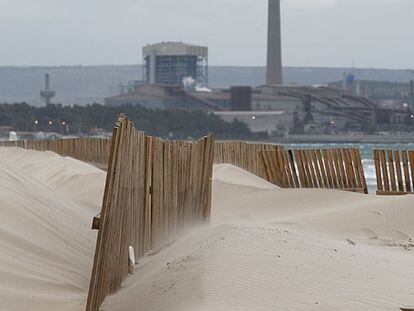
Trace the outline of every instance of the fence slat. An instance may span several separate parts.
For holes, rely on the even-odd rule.
[[[324,159],[325,164],[328,169],[328,176],[330,183],[331,188],[333,189],[337,189],[338,188],[337,177],[336,179],[336,174],[333,163],[332,159],[332,155],[331,150],[327,149],[325,150]]]
[[[316,175],[319,187],[319,188],[323,188],[324,187],[324,183],[323,182],[321,169],[319,165],[319,163],[317,157],[317,150],[310,150],[311,158],[312,156],[312,161],[314,165]]]
[[[384,182],[384,191],[390,191],[390,184],[388,170],[387,165],[387,161],[386,154],[385,150],[380,150],[379,153],[380,157],[381,169]]]
[[[299,177],[301,188],[305,188],[307,187],[306,178],[304,170],[303,164],[299,150],[294,150],[294,155],[297,165],[299,176]]]
[[[292,150],[288,150],[288,156],[292,172],[292,173],[294,180],[294,188],[300,188],[300,184],[297,170],[295,161],[294,160],[294,155]]]
[[[404,191],[404,185],[403,181],[402,176],[401,162],[399,152],[398,150],[394,150],[394,154],[395,164],[397,176],[398,187],[398,191]]]
[[[356,165],[359,177],[359,183],[360,185],[363,189],[365,194],[368,194],[369,192],[368,187],[365,176],[364,171],[361,155],[358,148],[354,148],[353,151]]]
[[[282,154],[283,162],[285,166],[285,170],[286,170],[288,184],[290,188],[295,188],[295,184],[294,179],[292,175],[292,171],[290,166],[290,162],[286,153],[285,150],[278,150],[278,152]]]
[[[393,154],[392,150],[387,150],[388,164],[389,173],[391,185],[391,190],[393,191],[397,191],[396,178],[395,174],[395,170],[394,163]]]
[[[402,160],[404,169],[404,173],[405,189],[407,192],[411,192],[412,191],[410,174],[409,169],[408,157],[408,153],[407,151],[403,151],[401,152],[402,156]]]
[[[320,168],[322,179],[322,187],[325,188],[330,188],[329,184],[328,177],[323,159],[323,155],[321,150],[317,149],[316,152],[316,153],[318,164]]]
[[[335,169],[337,178],[338,188],[342,189],[347,188],[348,188],[347,182],[344,182],[345,179],[346,181],[346,176],[342,175],[342,171],[344,170],[341,170],[342,163],[340,163],[341,159],[341,155],[340,157],[341,151],[338,149],[333,149],[332,151],[332,155]]]
[[[312,183],[312,188],[318,188],[318,182],[316,174],[316,170],[314,164],[311,153],[311,150],[305,150],[305,154],[308,164],[309,168],[310,176]]]
[[[311,188],[313,187],[312,178],[311,178],[309,166],[306,155],[305,150],[300,150],[299,153],[300,157],[303,167],[304,174],[305,178],[305,187],[307,188]]]
[[[384,189],[382,177],[381,165],[380,160],[380,154],[379,150],[374,150],[374,159],[376,171],[377,186],[377,190],[379,191],[383,191]]]
[[[414,151],[408,151],[408,157],[410,169],[411,181],[412,189],[414,192]]]

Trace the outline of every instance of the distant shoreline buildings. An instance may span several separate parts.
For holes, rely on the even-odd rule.
[[[137,81],[128,92],[105,99],[106,105],[114,106],[127,104],[140,105],[147,108],[170,109],[201,110],[214,114],[229,122],[237,119],[247,124],[253,132],[266,132],[272,135],[285,135],[289,133],[304,134],[329,134],[348,131],[360,131],[379,124],[410,123],[411,112],[407,109],[395,109],[388,115],[379,107],[364,96],[361,86],[352,73],[345,75],[343,88],[336,88],[325,86],[295,86],[283,85],[281,33],[281,20],[280,0],[269,0],[267,63],[266,84],[261,86],[233,86],[228,89],[208,89],[208,48],[179,42],[164,42],[148,45],[143,48],[144,76],[142,81]]]

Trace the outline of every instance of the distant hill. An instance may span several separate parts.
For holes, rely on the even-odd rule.
[[[104,65],[102,66],[44,67],[0,67],[0,102],[26,102],[33,105],[41,105],[42,103],[39,98],[39,91],[44,85],[44,73],[50,72],[52,81],[52,89],[58,92],[54,102],[83,105],[89,103],[97,102],[102,103],[105,97],[117,94],[119,83],[125,83],[129,81],[142,79],[142,68],[138,65]],[[214,88],[227,87],[234,85],[250,85],[255,86],[263,84],[265,79],[265,67],[245,67],[211,66],[209,72],[210,87]],[[286,67],[284,70],[285,82],[304,85],[323,84],[341,80],[344,72],[349,72],[350,68],[322,68],[300,67]],[[414,77],[411,73],[405,70],[365,69],[353,69],[352,71],[358,79],[379,81],[406,82]]]

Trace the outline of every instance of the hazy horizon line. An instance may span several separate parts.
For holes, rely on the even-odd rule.
[[[0,68],[68,68],[91,67],[129,67],[133,66],[142,67],[144,66],[141,64],[90,64],[86,65],[78,64],[71,65],[0,65]],[[335,69],[364,70],[379,70],[402,71],[413,71],[414,69],[410,68],[369,67],[361,66],[319,66],[315,65],[311,66],[307,65],[287,65],[282,68],[301,68],[324,69]],[[223,65],[209,65],[209,67],[246,68],[266,68],[266,65]]]

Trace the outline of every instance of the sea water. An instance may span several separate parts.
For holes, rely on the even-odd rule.
[[[381,149],[414,150],[414,143],[404,144],[378,144],[356,143],[352,143],[348,144],[340,143],[337,144],[333,143],[328,144],[285,144],[286,148],[299,149],[303,149],[342,148],[359,148],[361,154],[362,162],[367,183],[368,187],[370,193],[375,193],[377,188],[375,165],[373,158],[373,149]]]

